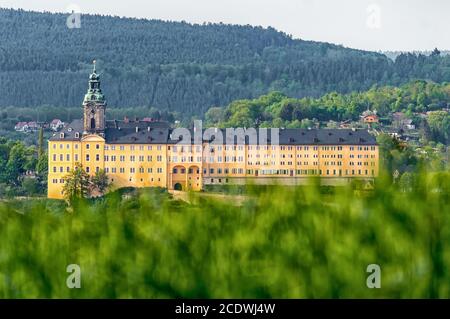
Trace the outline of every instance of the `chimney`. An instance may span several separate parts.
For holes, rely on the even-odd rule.
[[[127,123],[129,123],[129,121],[128,117],[125,116],[124,118],[124,122]]]
[[[150,126],[148,126],[147,129],[148,132],[150,132]]]
[[[139,127],[136,126],[136,133],[140,132],[139,131]]]

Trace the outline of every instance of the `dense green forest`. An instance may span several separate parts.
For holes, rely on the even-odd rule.
[[[168,112],[179,112],[183,117],[202,116],[211,106],[224,106],[237,99],[254,98],[272,91],[280,91],[289,96],[297,98],[308,96],[316,97],[332,91],[344,93],[369,89],[374,84],[388,84],[397,85],[415,78],[431,79],[437,82],[450,81],[450,57],[441,55],[435,50],[431,56],[404,54],[398,56],[394,62],[382,54],[350,49],[331,44],[300,40],[271,28],[217,24],[194,25],[181,22],[171,22],[92,15],[82,15],[80,29],[69,29],[66,25],[68,14],[39,13],[16,10],[0,9],[0,98],[0,107],[14,106],[33,107],[44,105],[59,107],[76,107],[80,105],[93,58],[97,59],[109,105],[114,108],[137,107],[155,107]]]
[[[375,110],[381,118],[390,116],[392,112],[402,112],[413,121],[416,126],[421,128],[426,139],[446,144],[450,143],[450,113],[441,110],[450,107],[450,83],[440,84],[419,80],[396,87],[391,86],[373,87],[368,91],[345,94],[334,92],[326,94],[317,99],[308,97],[299,99],[291,98],[280,92],[273,92],[255,99],[247,99],[234,101],[225,107],[214,107],[209,109],[205,115],[206,120],[208,125],[227,127],[252,127],[257,126],[270,127],[306,128],[315,126],[320,121],[327,121],[358,120],[361,114],[366,110]]]

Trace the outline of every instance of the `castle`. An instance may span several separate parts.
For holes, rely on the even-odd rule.
[[[320,176],[323,182],[332,184],[345,183],[350,179],[372,180],[378,175],[379,165],[379,151],[375,138],[364,130],[340,129],[205,129],[195,127],[189,130],[171,128],[168,123],[133,120],[106,120],[106,99],[101,90],[100,77],[97,73],[94,62],[93,71],[89,78],[89,87],[83,101],[83,119],[74,121],[48,140],[49,157],[48,198],[63,199],[64,178],[79,162],[88,174],[93,175],[102,169],[107,174],[113,188],[130,187],[160,187],[172,190],[202,190],[206,185],[225,184],[244,184],[250,180],[257,184],[279,183],[290,185],[303,184],[310,176]]]

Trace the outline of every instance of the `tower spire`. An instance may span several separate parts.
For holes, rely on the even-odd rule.
[[[105,98],[100,87],[100,75],[96,73],[96,60],[93,60],[93,68],[92,73],[89,77],[89,84],[88,89],[83,101],[84,117],[84,132],[89,133],[96,133],[101,135],[104,134],[106,118],[105,119],[106,102]]]

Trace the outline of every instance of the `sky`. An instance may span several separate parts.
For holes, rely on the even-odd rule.
[[[450,20],[448,16],[450,12],[450,1],[446,0],[124,0],[0,0],[0,8],[19,8],[37,11],[64,12],[78,11],[82,13],[99,14],[177,21],[185,21],[193,23],[214,22],[271,26],[297,38],[341,44],[347,47],[376,51],[402,51],[431,50],[436,47],[442,50],[450,50]]]

